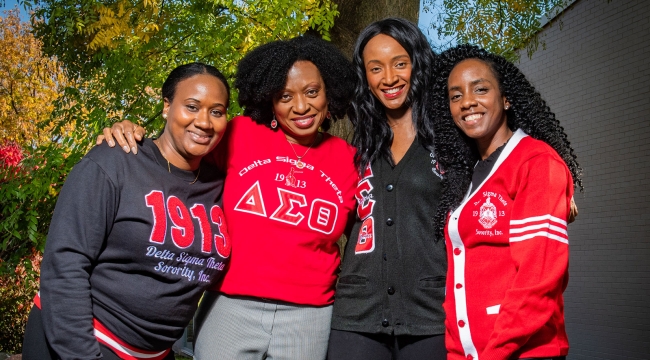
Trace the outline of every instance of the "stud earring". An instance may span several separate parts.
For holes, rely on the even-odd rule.
[[[331,114],[329,110],[326,115],[326,117],[327,119],[331,119]]]
[[[163,115],[162,113],[162,117],[165,119],[167,119],[167,115],[165,112]]]

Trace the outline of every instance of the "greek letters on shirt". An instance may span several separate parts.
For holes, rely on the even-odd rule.
[[[507,229],[508,224],[506,216],[508,209],[508,202],[505,197],[498,193],[490,191],[483,191],[482,197],[475,201],[471,204],[472,210],[472,215],[477,221],[477,227],[475,231],[475,235],[486,236],[502,236]]]
[[[231,248],[231,242],[227,229],[222,209],[217,205],[213,205],[208,212],[203,204],[195,204],[188,208],[178,197],[171,195],[166,197],[162,191],[154,190],[144,196],[146,206],[151,209],[153,218],[153,226],[149,240],[151,244],[146,249],[145,256],[157,259],[154,270],[161,273],[184,278],[188,281],[210,282],[213,274],[224,269],[225,262],[209,255],[213,253],[213,246],[219,256],[225,260],[230,256]],[[196,231],[200,232],[200,254],[191,251]],[[169,240],[178,251],[176,252],[161,247]],[[166,239],[169,231],[170,240]],[[168,221],[171,225],[168,232]]]
[[[282,156],[276,156],[275,161],[292,165],[285,173],[276,173],[271,180],[276,184],[276,193],[262,192],[259,179],[244,193],[235,206],[234,210],[263,217],[290,225],[297,226],[305,221],[310,229],[326,234],[331,234],[334,230],[338,216],[338,206],[334,203],[320,198],[308,199],[303,192],[312,193],[307,191],[310,185],[304,176],[306,172],[313,172],[317,169],[312,165],[307,163],[300,169],[296,168],[297,160]],[[318,171],[318,175],[335,193],[342,204],[343,201],[341,192],[331,178],[322,171]],[[249,166],[245,169],[252,168],[244,172],[240,172],[241,177],[258,166],[262,166],[272,161],[268,160],[257,160],[253,162],[253,167]],[[266,203],[269,196],[279,199],[279,205],[274,209],[267,209]],[[315,181],[312,175],[309,181]]]
[[[441,179],[442,179],[445,172],[440,165],[433,151],[430,154],[432,168],[431,169],[434,174],[435,175]]]
[[[374,176],[370,165],[368,165],[365,170],[361,180],[359,181],[355,195],[358,204],[357,209],[357,214],[362,223],[359,231],[357,243],[355,247],[355,254],[371,253],[375,249],[374,228],[374,219],[372,215],[374,207],[376,202],[373,198],[372,192],[373,187],[369,179]]]

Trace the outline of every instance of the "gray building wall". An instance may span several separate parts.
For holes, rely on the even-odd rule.
[[[650,64],[650,0],[578,0],[547,26],[541,33],[547,49],[540,48],[530,59],[523,53],[519,66],[540,92],[563,125],[584,169],[584,193],[576,193],[576,199],[580,212],[576,222],[569,226],[570,244],[570,280],[565,296],[565,312],[570,344],[569,359],[650,359]]]

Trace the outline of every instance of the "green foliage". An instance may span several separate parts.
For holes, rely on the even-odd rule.
[[[215,65],[230,79],[234,77],[237,63],[247,51],[268,41],[293,37],[311,29],[327,39],[337,12],[336,5],[329,0],[227,0],[139,1],[118,0],[110,2],[91,0],[34,0],[35,5],[40,6],[34,15],[45,20],[33,23],[36,36],[43,41],[45,53],[58,58],[66,67],[70,78],[79,80],[80,85],[67,89],[64,96],[57,101],[55,113],[57,118],[74,119],[79,127],[91,134],[97,134],[99,130],[117,120],[128,119],[144,125],[149,129],[162,128],[160,88],[166,76],[175,66],[192,61],[199,61]],[[233,115],[241,112],[236,103],[236,94],[233,94],[229,113]],[[89,110],[83,112],[82,105]]]
[[[441,1],[431,0],[424,0],[425,6],[425,11],[435,11],[437,15],[430,27],[436,30],[441,38],[449,39],[449,43],[469,43],[478,45],[494,53],[500,54],[512,61],[518,60],[518,50],[526,48],[529,56],[538,49],[540,41],[537,35],[541,29],[540,19],[546,15],[553,15],[553,11],[567,4],[568,0],[443,0],[441,9],[435,7]]]
[[[41,256],[36,252],[31,256],[23,260],[15,269],[12,273],[0,275],[0,326],[4,331],[0,332],[0,352],[13,353],[21,353],[24,329],[31,306],[32,301],[38,289],[38,280]]]
[[[4,329],[0,338],[0,352],[20,353],[24,328],[33,298],[38,288],[38,278],[40,267],[40,260],[56,199],[66,175],[87,150],[83,148],[75,147],[72,139],[66,142],[49,144],[34,149],[28,148],[24,157],[18,166],[0,167],[0,243],[0,328]]]
[[[0,227],[0,274],[10,274],[23,260],[31,255],[34,250],[43,251],[45,240],[57,195],[67,174],[84,153],[86,149],[70,146],[73,142],[64,143],[44,146],[34,149],[28,149],[25,157],[18,168],[11,167],[0,169]]]

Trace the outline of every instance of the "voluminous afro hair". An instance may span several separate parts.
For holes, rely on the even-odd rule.
[[[435,218],[438,238],[443,238],[446,215],[460,204],[470,185],[474,166],[479,157],[474,141],[465,136],[455,125],[450,112],[448,90],[448,78],[453,68],[462,61],[468,59],[478,59],[488,64],[499,82],[499,89],[511,105],[507,112],[507,124],[511,130],[521,129],[533,138],[544,141],[554,149],[565,162],[573,177],[574,185],[582,189],[582,172],[570,143],[564,130],[539,93],[516,66],[504,58],[472,45],[459,45],[440,54],[429,104],[433,106],[436,153],[445,173],[442,184],[443,192]]]
[[[354,75],[350,63],[338,49],[328,42],[313,36],[300,36],[291,39],[274,41],[258,47],[246,55],[239,63],[234,85],[239,91],[238,103],[244,108],[244,115],[248,116],[258,123],[263,124],[269,127],[273,117],[273,100],[276,95],[285,88],[288,73],[293,64],[299,61],[310,61],[317,67],[325,84],[325,91],[328,102],[328,109],[334,118],[341,118],[346,114],[353,91],[354,83]],[[325,132],[330,128],[330,120],[326,118],[321,127]]]
[[[353,110],[350,117],[355,129],[352,143],[357,149],[355,161],[361,174],[369,163],[379,158],[383,158],[393,165],[393,160],[390,150],[393,138],[393,134],[388,123],[384,106],[374,95],[369,88],[367,80],[363,52],[368,42],[377,35],[382,34],[389,36],[397,41],[406,51],[410,58],[412,66],[410,81],[410,89],[407,95],[406,105],[412,108],[412,121],[417,132],[419,141],[427,148],[433,149],[433,141],[434,135],[429,110],[425,105],[426,100],[425,94],[430,87],[430,72],[435,63],[435,55],[425,37],[416,25],[407,20],[399,18],[387,18],[368,25],[360,34],[355,45],[353,56],[353,66],[356,73],[356,86],[352,106]]]

